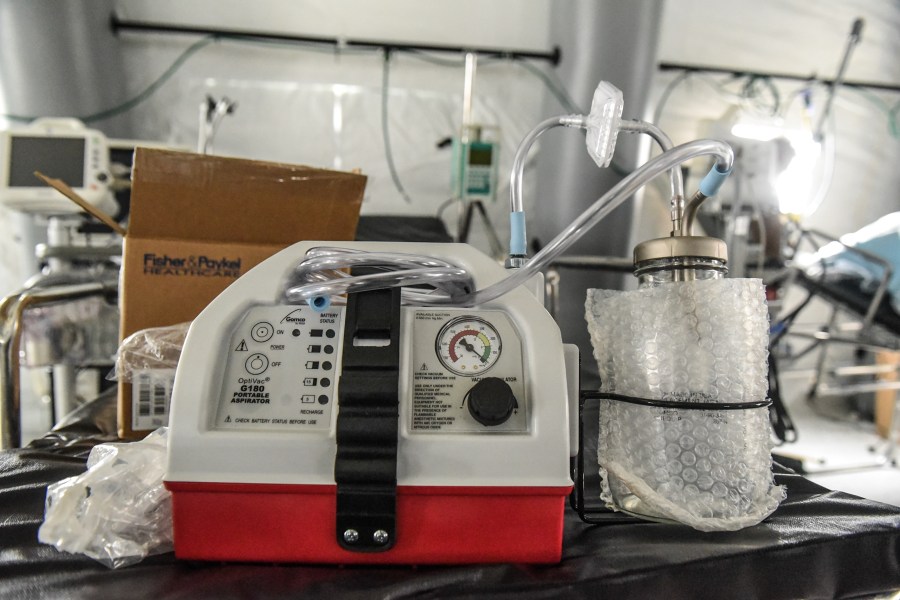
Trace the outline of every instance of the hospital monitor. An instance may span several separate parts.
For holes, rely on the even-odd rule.
[[[101,132],[87,128],[75,119],[39,119],[25,127],[0,132],[0,203],[12,209],[29,213],[52,215],[69,214],[82,211],[75,204],[55,190],[45,185],[33,175],[36,170],[52,178],[61,179],[90,204],[101,206],[113,201],[108,186],[110,179],[107,140]]]

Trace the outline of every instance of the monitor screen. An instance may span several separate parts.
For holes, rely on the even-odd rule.
[[[469,149],[469,164],[475,166],[490,166],[492,163],[492,146],[484,144],[486,145],[473,146]]]
[[[40,171],[50,177],[61,179],[72,188],[84,187],[84,169],[86,139],[79,137],[66,138],[52,137],[32,137],[15,135],[10,138],[9,187],[38,187],[43,185],[34,175],[34,171]]]

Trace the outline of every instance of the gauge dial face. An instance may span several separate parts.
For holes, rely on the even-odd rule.
[[[436,351],[439,359],[445,368],[458,375],[467,376],[476,376],[490,369],[497,361],[501,352],[501,339],[496,329],[489,322],[477,317],[460,317],[449,322],[441,328],[436,341]]]

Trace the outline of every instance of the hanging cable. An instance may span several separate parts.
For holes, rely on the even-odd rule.
[[[555,81],[546,72],[527,61],[522,59],[514,61],[527,72],[539,79],[565,110],[572,113],[581,113],[583,111],[576,103],[560,81]]]
[[[139,93],[125,102],[110,108],[76,118],[86,124],[92,123],[117,116],[131,110],[151,97],[197,52],[216,41],[215,36],[207,36],[195,42],[182,52],[162,74]],[[41,116],[28,116],[8,114],[4,114],[3,117],[10,120],[28,122],[35,120]]]
[[[392,180],[397,190],[407,204],[412,204],[412,201],[401,182],[395,165],[391,146],[389,128],[389,112],[388,108],[390,91],[389,82],[391,51],[386,48],[384,55],[382,77],[382,88],[381,119],[383,143],[385,151],[385,156]]]
[[[687,71],[683,71],[667,84],[660,97],[654,110],[652,123],[659,124],[663,110],[671,95],[680,84],[690,78],[691,72]]]

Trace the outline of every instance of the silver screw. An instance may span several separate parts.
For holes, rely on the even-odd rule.
[[[384,544],[388,541],[389,537],[389,533],[383,530],[378,530],[374,532],[373,537],[374,541],[379,544]]]
[[[357,542],[359,538],[359,532],[353,529],[347,529],[343,534],[344,541],[348,543],[353,543]]]

